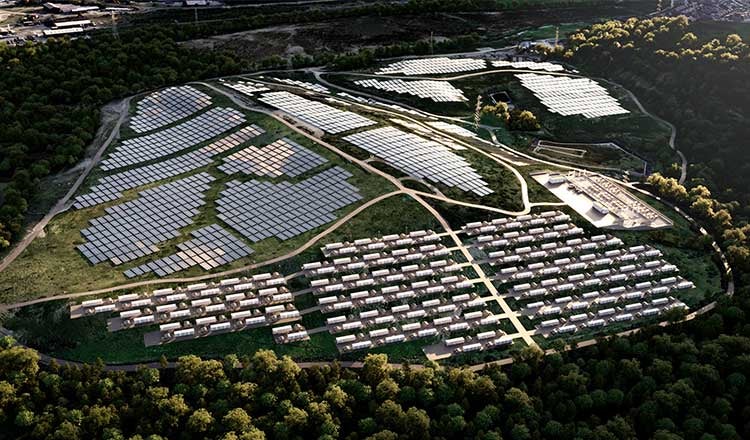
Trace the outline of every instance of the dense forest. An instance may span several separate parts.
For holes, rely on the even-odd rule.
[[[571,35],[567,47],[558,54],[588,72],[617,81],[634,92],[650,108],[677,127],[677,145],[685,154],[689,162],[689,186],[704,185],[712,189],[722,201],[735,201],[735,215],[744,219],[750,218],[750,153],[746,147],[750,134],[750,54],[750,46],[737,34],[728,33],[716,39],[699,23],[691,23],[684,17],[670,17],[606,22],[593,25]]]

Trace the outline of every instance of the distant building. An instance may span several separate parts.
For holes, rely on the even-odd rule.
[[[70,35],[83,33],[84,29],[81,27],[68,27],[64,28],[54,29],[49,29],[43,30],[43,35],[46,37],[52,37],[64,35]]]
[[[94,25],[90,20],[75,20],[73,21],[55,22],[50,26],[54,29],[74,28],[77,27],[84,28],[89,27]]]
[[[99,10],[99,6],[84,6],[71,4],[67,4],[49,3],[43,3],[43,7],[47,12],[61,14],[78,14],[93,11]]]

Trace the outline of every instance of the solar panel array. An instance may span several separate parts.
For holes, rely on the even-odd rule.
[[[217,224],[213,224],[190,233],[195,238],[177,245],[179,252],[125,271],[124,276],[130,278],[152,272],[161,277],[198,265],[206,271],[229,263],[252,254],[254,251],[242,241]]]
[[[343,139],[381,158],[390,165],[414,177],[425,179],[432,182],[437,182],[482,196],[485,196],[493,192],[482,178],[465,159],[453,152],[446,146],[428,139],[390,127],[386,127],[353,134]]]
[[[105,215],[92,219],[88,228],[80,231],[87,242],[76,247],[93,265],[108,260],[113,264],[118,265],[157,252],[156,244],[178,237],[180,229],[192,223],[192,218],[199,213],[198,207],[204,204],[204,192],[209,189],[209,183],[215,179],[207,173],[200,173],[170,183],[146,190],[140,193],[137,199],[107,208]]]
[[[416,81],[404,81],[400,79],[384,81],[374,79],[356,80],[355,84],[362,87],[416,96],[423,99],[430,99],[435,102],[463,102],[467,100],[462,91],[456,88],[447,81],[420,80]]]
[[[445,122],[441,121],[434,121],[430,122],[427,122],[427,124],[433,127],[451,134],[463,137],[471,138],[476,137],[475,133],[460,126]]]
[[[552,112],[565,116],[576,115],[582,115],[587,118],[592,118],[630,113],[623,108],[615,97],[610,96],[606,89],[593,80],[586,78],[575,78],[528,73],[516,75],[523,86],[532,91],[535,96]]]
[[[263,94],[259,100],[331,134],[335,134],[376,124],[376,122],[352,112],[341,110],[323,103],[306,99],[288,92],[273,92]]]
[[[283,175],[291,177],[296,177],[327,162],[323,157],[289,139],[283,138],[263,147],[250,146],[225,158],[219,169],[227,174],[241,173],[272,177],[279,177]]]
[[[303,81],[295,80],[287,78],[279,79],[281,78],[274,78],[276,81],[287,84],[303,88],[312,91],[320,93],[329,93],[328,88],[319,84],[316,84]]]
[[[152,93],[145,98],[138,102],[136,113],[130,120],[129,127],[138,133],[144,133],[168,125],[193,114],[211,105],[211,97],[190,86],[168,88]]]
[[[561,72],[565,70],[563,66],[558,64],[547,62],[523,61],[514,61],[496,60],[491,62],[493,67],[509,67],[515,69],[540,70],[551,72]]]
[[[195,151],[153,164],[102,177],[87,193],[76,197],[73,208],[80,209],[119,199],[124,191],[172,177],[198,169],[212,163],[214,156],[230,150],[263,133],[263,129],[255,125],[251,125],[243,128],[209,145],[202,147]]]
[[[219,80],[223,85],[246,95],[252,96],[256,93],[263,92],[271,90],[263,84],[246,81],[242,81],[232,82]]]
[[[114,298],[99,298],[85,301],[80,304],[71,306],[71,319],[106,313],[118,312],[118,316],[107,319],[107,327],[110,332],[159,325],[158,330],[143,334],[145,346],[153,346],[280,324],[293,323],[301,319],[301,314],[294,306],[292,293],[287,289],[285,276],[275,273],[263,273],[248,277],[224,279],[213,283],[201,283],[175,288],[165,288],[142,294],[134,293],[124,294]],[[297,323],[274,328],[272,332],[277,343],[295,342],[308,339],[307,331]]]
[[[333,167],[295,184],[287,182],[277,184],[254,180],[246,182],[233,181],[228,183],[217,203],[218,217],[247,238],[255,242],[274,236],[281,240],[286,240],[313,229],[336,219],[335,211],[362,199],[358,189],[345,181],[353,175],[339,167]]]
[[[119,144],[107,158],[101,162],[100,168],[105,171],[116,169],[167,156],[202,143],[245,122],[244,114],[234,109],[226,108],[214,108],[180,124],[158,132],[126,140]]]
[[[486,60],[466,58],[458,58],[454,59],[445,57],[434,58],[413,59],[395,62],[378,70],[375,74],[403,74],[408,76],[417,75],[455,73],[480,70],[487,68]]]

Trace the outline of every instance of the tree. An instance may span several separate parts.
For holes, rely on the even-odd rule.
[[[337,385],[331,385],[326,391],[324,395],[324,399],[334,408],[341,409],[345,408],[350,397]]]
[[[18,346],[0,349],[0,380],[6,380],[12,384],[19,385],[24,383],[34,377],[39,372],[39,356],[37,352],[33,350]]]
[[[210,431],[213,425],[214,419],[210,412],[203,408],[195,410],[188,419],[187,424],[188,429],[192,432],[197,433],[204,433]]]
[[[405,420],[405,414],[401,406],[395,402],[390,400],[385,400],[378,408],[375,413],[377,418],[381,425],[396,432],[399,432],[403,431]]]
[[[33,425],[35,420],[35,415],[32,411],[25,409],[21,409],[17,414],[15,418],[15,422],[16,426],[23,428],[27,428]]]
[[[520,111],[515,110],[510,113],[509,126],[512,130],[529,131],[534,131],[539,130],[541,126],[536,117],[531,111],[525,110]]]
[[[300,408],[291,407],[288,411],[284,418],[284,423],[289,427],[300,431],[304,429],[307,425],[308,421],[308,413],[304,410]]]
[[[389,378],[386,378],[379,383],[376,387],[375,394],[378,399],[382,401],[385,400],[391,400],[395,399],[399,392],[399,387],[397,383],[393,380]]]
[[[373,386],[375,386],[388,377],[389,372],[388,359],[387,355],[383,354],[369,354],[365,356],[364,363],[362,370],[362,376],[365,382]]]
[[[53,439],[66,440],[75,440],[81,438],[80,433],[80,429],[68,421],[63,421],[60,425],[55,431],[52,437]]]
[[[421,439],[430,438],[430,419],[426,411],[411,406],[406,412],[405,417],[405,432],[410,439]]]
[[[517,424],[512,427],[511,432],[511,440],[527,440],[531,439],[531,434],[529,428],[524,424]]]
[[[226,378],[222,363],[217,360],[203,360],[198,357],[193,355],[180,357],[177,362],[176,375],[178,382],[190,385],[198,383],[215,383]]]
[[[508,123],[510,116],[508,105],[505,102],[499,101],[494,105],[485,105],[481,110],[483,114],[491,115],[498,118],[504,123]]]
[[[243,408],[235,408],[231,410],[222,418],[222,422],[228,431],[242,432],[247,431],[251,429],[251,418]]]

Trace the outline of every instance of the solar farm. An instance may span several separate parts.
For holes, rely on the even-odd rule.
[[[100,168],[105,171],[126,167],[164,157],[198,145],[222,133],[241,125],[245,120],[244,116],[236,110],[225,108],[214,108],[190,120],[170,128],[151,134],[124,141],[101,163]]]
[[[297,86],[307,90],[319,93],[329,93],[330,91],[325,87],[321,85],[292,79],[288,78],[273,78],[275,81],[289,85]]]
[[[330,134],[336,134],[376,124],[371,120],[352,112],[343,110],[287,92],[273,92],[263,94],[258,100],[272,106]]]
[[[288,139],[281,139],[262,148],[250,146],[226,157],[219,169],[227,174],[241,173],[251,175],[278,177],[285,175],[291,177],[296,177],[313,169],[327,162],[324,158]]]
[[[491,62],[492,67],[501,68],[507,68],[527,70],[540,70],[550,72],[562,72],[566,69],[561,65],[548,62],[524,61],[514,61],[496,60]]]
[[[254,243],[270,237],[286,240],[293,237],[335,220],[335,211],[362,199],[358,189],[346,181],[352,174],[336,166],[295,184],[283,183],[277,184],[254,180],[246,182],[230,181],[218,200],[218,217]]]
[[[204,270],[210,270],[250,255],[254,252],[249,246],[216,223],[191,232],[192,239],[177,245],[179,252],[134,268],[125,271],[125,276],[131,278],[151,272],[161,277],[195,266],[199,266]]]
[[[91,226],[80,232],[87,242],[77,247],[81,252],[93,265],[108,260],[113,264],[118,265],[157,252],[156,244],[177,237],[180,229],[192,223],[191,218],[198,214],[198,208],[205,203],[204,194],[209,188],[209,183],[215,179],[205,172],[141,192],[138,199],[105,209],[106,215],[90,220]]]
[[[427,122],[431,127],[447,132],[451,134],[466,138],[473,138],[477,135],[475,133],[463,127],[453,124],[440,121]]]
[[[629,111],[601,85],[562,65],[537,60],[503,61],[491,56],[486,59],[437,57],[401,60],[367,72],[342,72],[321,77],[308,71],[240,76],[157,90],[132,100],[122,131],[49,230],[46,252],[64,268],[23,277],[31,286],[47,281],[49,297],[73,291],[78,299],[66,301],[64,317],[95,335],[82,342],[81,353],[95,353],[111,360],[151,361],[160,355],[247,353],[268,347],[301,361],[360,360],[370,351],[389,353],[397,362],[444,361],[450,363],[475,363],[509,358],[528,345],[549,348],[671,320],[702,307],[721,289],[721,276],[710,252],[691,252],[660,230],[675,229],[696,243],[698,234],[687,221],[613,175],[575,169],[575,158],[565,168],[525,154],[520,142],[534,142],[535,132],[517,137],[481,118],[477,95],[507,90],[520,110],[527,100],[542,117],[580,116],[598,123],[626,119]],[[110,340],[116,356],[104,352]],[[569,118],[571,125],[590,121]]]
[[[75,199],[74,208],[79,209],[89,207],[121,198],[124,191],[190,172],[210,164],[215,156],[235,148],[262,134],[264,130],[258,126],[249,125],[213,143],[194,151],[149,165],[102,177],[87,193],[79,196]]]
[[[482,70],[488,67],[487,61],[479,59],[437,57],[435,58],[414,59],[395,62],[378,70],[376,73],[380,75],[386,75],[401,74],[409,76],[458,73]]]
[[[91,184],[73,199],[72,209],[93,213],[80,230],[81,242],[74,247],[78,255],[94,266],[117,267],[125,279],[164,277],[186,271],[210,271],[258,256],[254,244],[269,238],[284,242],[336,220],[341,209],[349,209],[365,199],[359,188],[346,181],[355,175],[314,149],[260,123],[251,123],[241,109],[214,105],[212,97],[206,92],[191,85],[155,91],[136,103],[128,123],[136,134],[119,142],[105,155]],[[254,83],[222,82],[226,88],[245,94]],[[270,88],[256,87],[257,93],[268,92]],[[367,120],[351,113],[356,120],[370,124]],[[279,91],[294,99],[297,95]]]
[[[263,84],[249,81],[241,81],[221,81],[221,84],[226,87],[230,88],[245,95],[252,96],[260,92],[270,91],[270,89]]]
[[[138,103],[136,115],[131,118],[130,127],[138,133],[145,133],[165,126],[198,112],[211,104],[211,97],[189,86],[169,88],[153,93]]]

